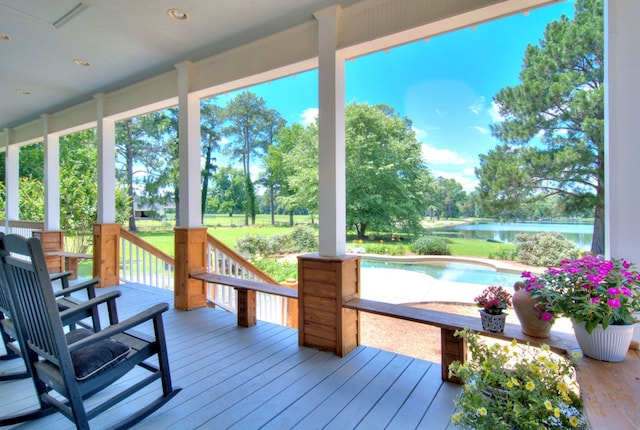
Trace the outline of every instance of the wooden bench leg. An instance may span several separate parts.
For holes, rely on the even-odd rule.
[[[256,291],[244,289],[237,289],[237,312],[238,325],[244,327],[250,327],[256,325]]]
[[[467,359],[467,349],[466,340],[459,337],[454,336],[455,331],[441,328],[441,352],[442,374],[442,380],[446,382],[453,382],[459,384],[463,383],[458,377],[449,377],[449,373],[448,369],[450,364],[455,361],[459,361],[461,363],[465,363]]]

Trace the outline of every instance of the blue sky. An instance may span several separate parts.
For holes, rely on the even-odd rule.
[[[418,139],[422,145],[424,158],[435,177],[455,178],[468,191],[472,191],[477,183],[473,169],[479,165],[478,155],[486,153],[500,142],[490,135],[489,125],[500,120],[492,101],[494,96],[502,87],[518,85],[524,50],[528,44],[537,44],[543,35],[546,24],[564,15],[573,16],[574,1],[566,1],[529,12],[478,25],[475,29],[469,28],[394,48],[387,52],[375,53],[346,63],[346,103],[352,102],[390,105],[401,115],[411,119]],[[278,110],[289,124],[310,121],[317,113],[318,100],[317,87],[316,70],[253,87],[249,90],[266,99],[268,107]],[[228,94],[217,99],[223,103],[235,94]]]

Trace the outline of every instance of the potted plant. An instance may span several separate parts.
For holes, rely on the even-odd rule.
[[[546,338],[550,337],[551,328],[555,320],[554,316],[550,311],[546,302],[541,298],[531,294],[534,285],[527,282],[517,281],[513,285],[515,293],[512,298],[512,306],[521,324],[521,331],[526,335],[539,338]],[[521,276],[527,279],[531,279],[531,272],[523,272]]]
[[[463,382],[463,390],[456,402],[457,409],[451,418],[451,422],[464,429],[516,429],[521,430],[545,428],[550,429],[565,429],[569,428],[588,429],[582,411],[582,402],[575,376],[575,363],[580,357],[579,353],[573,354],[571,358],[567,359],[551,352],[547,346],[533,347],[526,345],[518,345],[515,340],[510,344],[488,344],[480,342],[479,335],[468,329],[455,333],[466,340],[472,357],[465,363],[453,362],[449,368],[450,375],[459,377]]]
[[[552,314],[571,318],[579,345],[586,356],[605,361],[623,361],[629,346],[633,333],[633,324],[637,322],[634,316],[640,309],[640,274],[634,270],[634,265],[623,259],[604,260],[593,256],[587,256],[580,259],[562,261],[558,268],[549,268],[540,276],[528,275],[527,281],[532,295],[544,301]]]
[[[480,295],[474,298],[475,301],[480,310],[482,325],[484,329],[494,332],[500,332],[504,330],[505,321],[507,314],[502,311],[511,305],[511,294],[501,286],[488,286]]]

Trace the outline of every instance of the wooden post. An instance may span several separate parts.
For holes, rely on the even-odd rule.
[[[62,231],[33,231],[32,236],[39,239],[42,245],[43,250],[45,253],[45,258],[48,269],[50,273],[56,273],[65,271],[64,257],[59,256],[47,255],[47,252],[58,251],[64,251],[64,236]]]
[[[237,289],[237,320],[238,326],[245,327],[250,327],[255,326],[257,318],[256,317],[256,291],[245,289]]]
[[[298,328],[298,317],[299,313],[298,308],[298,299],[287,298],[283,297],[282,299],[284,305],[286,302],[286,314],[283,314],[283,319],[288,327]],[[294,279],[288,279],[280,284],[285,287],[294,289],[298,289],[298,281]]]
[[[452,362],[457,361],[464,364],[467,360],[467,346],[466,341],[462,338],[454,336],[455,330],[449,330],[441,327],[441,354],[442,380],[446,382],[453,382],[461,385],[462,381],[457,377],[449,377],[448,367]]]
[[[334,353],[339,356],[343,356],[360,344],[360,335],[358,315],[357,311],[343,308],[343,302],[360,295],[360,257],[346,255],[334,257],[323,257],[317,254],[311,254],[298,257],[299,307],[299,345],[317,348]]]
[[[189,273],[196,272],[201,272],[207,269],[206,259],[207,251],[207,228],[183,228],[177,227],[174,229],[175,245],[175,263],[176,261],[175,273],[174,294],[175,308],[182,310],[190,310],[206,306],[206,296],[205,283],[200,280],[189,278]]]
[[[99,287],[116,286],[120,283],[119,277],[120,263],[119,258],[120,226],[117,224],[95,224],[93,231],[93,276],[100,279]]]

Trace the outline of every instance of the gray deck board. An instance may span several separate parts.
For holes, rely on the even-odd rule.
[[[236,316],[217,309],[204,308],[186,312],[176,310],[171,307],[164,319],[173,382],[183,390],[161,409],[137,425],[136,429],[302,429],[316,428],[339,429],[410,429],[415,428],[446,429],[454,406],[453,400],[460,390],[458,386],[442,383],[440,379],[440,365],[362,345],[343,358],[309,348],[300,347],[296,330],[262,322],[251,328],[236,327]],[[166,302],[172,305],[172,292],[135,285],[124,285],[118,288],[123,294],[117,301],[120,321],[156,303]],[[30,380],[0,382],[0,415],[34,407],[36,400]],[[159,382],[91,421],[92,429],[104,428],[159,394]],[[58,413],[38,420],[9,427],[13,430],[50,429],[74,429],[75,425]],[[140,377],[140,372],[132,372],[116,384],[91,398],[88,402],[93,403]],[[0,372],[20,368],[19,359],[0,363]],[[151,325],[140,330],[151,333]],[[104,326],[108,320],[105,314],[102,319]],[[100,289],[100,294],[113,289]]]

